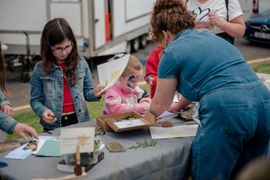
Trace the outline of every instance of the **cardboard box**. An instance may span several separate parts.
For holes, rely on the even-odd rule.
[[[144,115],[142,115],[136,112],[132,111],[133,112],[128,112],[112,115],[106,115],[100,116],[96,118],[97,125],[101,126],[105,132],[115,131],[116,132],[128,131],[132,130],[139,129],[151,126],[155,124],[155,117],[150,113],[148,113]],[[134,124],[132,124],[126,125],[128,124],[125,122],[130,122]]]

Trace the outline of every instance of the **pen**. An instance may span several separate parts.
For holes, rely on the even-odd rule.
[[[54,134],[50,131],[45,131],[43,132],[50,134]]]

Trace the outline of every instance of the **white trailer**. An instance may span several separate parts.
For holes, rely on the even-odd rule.
[[[245,20],[247,20],[251,15],[256,14],[260,12],[262,12],[266,10],[269,10],[270,8],[270,0],[239,0],[240,6],[241,4],[242,12],[243,10]]]
[[[8,50],[4,53],[8,56],[19,56],[28,71],[33,57],[38,57],[40,49],[40,39],[42,30],[47,21],[57,17],[63,17],[68,21],[72,28],[76,37],[79,49],[81,55],[89,58],[94,57],[101,56],[130,51],[129,49],[138,50],[139,46],[145,46],[146,40],[146,36],[149,30],[149,24],[150,16],[155,0],[0,0],[0,41],[8,46]]]

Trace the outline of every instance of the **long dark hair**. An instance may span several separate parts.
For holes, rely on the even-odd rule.
[[[6,80],[5,69],[4,63],[4,59],[2,51],[2,46],[0,42],[0,87],[4,94],[7,94],[8,90],[7,92]]]
[[[56,63],[56,59],[52,53],[51,46],[53,46],[62,42],[66,39],[65,38],[69,39],[73,44],[73,49],[65,60],[64,62],[66,66],[64,74],[65,74],[68,79],[69,83],[74,84],[77,82],[76,66],[77,66],[80,60],[79,53],[78,53],[76,40],[73,32],[70,26],[66,20],[62,18],[56,18],[46,23],[43,30],[41,40],[41,59],[44,65],[45,72],[49,74],[51,72],[52,68],[52,64]]]
[[[184,3],[182,1],[178,0],[157,0],[153,9],[153,11],[151,19],[151,33],[154,39],[158,41],[160,41],[163,39],[163,35],[162,31],[169,31],[174,34],[176,34],[184,29],[193,28],[195,24],[195,19],[191,14],[186,8]]]

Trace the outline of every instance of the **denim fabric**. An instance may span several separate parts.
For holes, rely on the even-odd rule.
[[[31,86],[30,104],[34,112],[40,117],[40,121],[44,128],[49,129],[53,129],[61,126],[61,121],[63,102],[63,72],[61,68],[53,64],[53,68],[50,74],[46,74],[43,67],[41,62],[34,67],[30,82]],[[79,122],[83,122],[89,120],[89,116],[88,111],[85,100],[88,101],[93,101],[98,100],[93,92],[92,80],[92,76],[88,65],[85,59],[82,57],[76,69],[78,76],[78,83],[70,87],[70,89],[76,112],[77,116]],[[58,121],[54,124],[47,124],[42,118],[43,113],[46,108],[50,109],[54,114]]]
[[[260,156],[267,155],[270,131],[270,96],[269,91],[260,81],[252,83],[242,84],[243,86],[223,88],[212,92],[206,95],[201,99],[200,104],[201,106],[199,110],[201,123],[192,146],[193,172],[193,179],[229,179],[238,173],[240,169],[253,159]]]
[[[245,62],[238,50],[225,41],[207,32],[198,32],[194,30],[187,30],[179,33],[174,41],[170,43],[164,54],[159,67],[158,74],[159,78],[178,78],[178,85],[177,89],[183,96],[192,101],[199,101],[200,105],[199,112],[199,118],[201,121],[201,125],[198,129],[197,133],[192,145],[192,171],[194,180],[219,179],[229,179],[234,178],[241,168],[254,158],[267,154],[269,142],[270,130],[270,91],[264,86],[255,73]]]
[[[11,133],[17,123],[18,122],[11,117],[6,114],[1,110],[0,111],[0,129],[8,133]],[[7,104],[11,104],[7,98],[4,94],[0,88],[0,106]]]
[[[6,133],[10,133],[12,132],[14,128],[17,123],[17,121],[3,112],[3,111],[0,110],[0,129],[6,132]]]
[[[207,31],[186,30],[177,34],[176,39],[170,43],[165,50],[159,65],[158,72],[158,78],[178,78],[178,89],[181,94],[191,101],[198,101],[204,94],[221,87],[232,85],[244,82],[250,82],[255,81],[259,78],[256,75],[245,62],[242,56],[236,48],[222,39]],[[241,72],[246,72],[244,71],[250,72],[247,77],[238,74]]]
[[[10,101],[8,99],[4,94],[0,88],[0,106],[7,104],[11,105]]]

